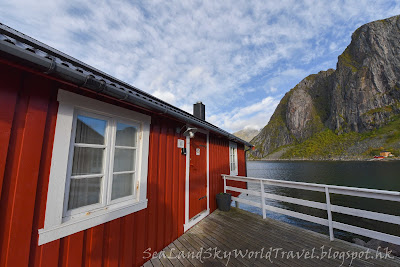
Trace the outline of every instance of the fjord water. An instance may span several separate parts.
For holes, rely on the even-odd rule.
[[[356,161],[352,162],[348,161],[331,161],[327,162],[315,161],[272,162],[266,161],[247,161],[247,177],[253,177],[323,184],[346,186],[396,191],[400,191],[400,161]],[[331,203],[337,205],[361,209],[400,216],[400,203],[396,202],[345,196],[335,194],[331,194]],[[398,225],[374,221],[357,217],[333,213],[333,220],[373,230],[395,235],[400,236],[400,229]],[[265,192],[281,195],[321,202],[325,203],[325,194],[321,192],[316,192],[265,185]],[[323,226],[280,214],[267,211],[267,217],[279,220],[321,233],[328,234],[328,228]],[[296,211],[324,218],[327,218],[326,211],[319,210],[298,205],[267,199],[266,204]],[[335,230],[335,237],[349,241],[353,241],[354,236],[368,241],[370,239],[346,232]],[[240,203],[241,208],[261,215],[261,209]],[[248,188],[254,190],[260,190],[259,183],[249,183]],[[241,197],[258,202],[261,201],[259,197],[246,196],[242,194]]]

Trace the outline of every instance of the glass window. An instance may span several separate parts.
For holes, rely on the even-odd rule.
[[[116,133],[114,156],[113,177],[112,187],[111,200],[129,196],[134,194],[134,186],[136,166],[136,155],[137,151],[136,147],[137,139],[137,127],[123,123],[117,122]]]
[[[47,195],[45,218],[43,229],[39,229],[38,245],[41,245],[73,234],[147,208],[147,183],[149,140],[151,116],[67,91],[59,89],[57,99],[59,105],[57,116]]]
[[[229,151],[230,169],[230,175],[238,175],[237,160],[237,144],[232,142],[230,142],[229,145]]]
[[[73,154],[71,166],[71,173],[69,184],[67,211],[71,214],[76,213],[85,212],[89,207],[85,209],[84,207],[97,204],[101,206],[107,206],[112,201],[128,197],[134,197],[135,193],[135,188],[138,128],[136,125],[120,122],[116,119],[102,117],[100,115],[84,113],[76,115],[75,128],[75,136],[73,146]],[[106,186],[112,186],[109,191]]]

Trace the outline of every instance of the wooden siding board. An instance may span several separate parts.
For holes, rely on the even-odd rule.
[[[58,106],[56,100],[57,90],[53,90],[50,97],[49,106],[47,117],[42,152],[42,156],[40,162],[39,176],[38,181],[35,204],[35,209],[33,221],[31,242],[30,247],[30,258],[29,262],[31,266],[51,266],[46,263],[52,263],[54,266],[58,260],[58,250],[59,242],[54,241],[51,246],[38,246],[38,229],[43,228],[44,222],[46,203],[46,198],[49,179],[53,144]],[[52,88],[56,87],[53,83]],[[50,249],[50,253],[46,252]],[[54,248],[57,247],[57,250]]]
[[[123,219],[117,219],[107,223],[106,222],[106,226],[105,226],[107,230],[105,236],[104,257],[105,267],[117,267],[119,263],[119,243],[120,245],[119,239],[123,237],[120,236],[120,232],[121,220]]]
[[[121,231],[120,235],[121,239],[120,250],[120,266],[131,266],[133,265],[133,261],[132,252],[134,248],[133,246],[134,230],[134,218],[133,214],[131,214],[126,216],[122,219],[121,226]]]
[[[158,190],[157,186],[158,176],[158,155],[160,132],[160,128],[157,121],[153,121],[150,135],[149,156],[150,154],[149,161],[148,184],[148,210],[147,214],[149,223],[149,229],[153,229],[152,231],[148,231],[147,240],[148,238],[148,247],[153,250],[156,246],[157,234],[157,220],[158,222],[157,213],[157,208]]]
[[[143,265],[144,261],[143,256],[143,252],[147,249],[145,244],[146,240],[146,234],[145,236],[146,228],[146,219],[145,221],[146,216],[144,215],[146,215],[144,210],[135,213],[135,225],[137,225],[136,231],[135,244],[136,248],[135,253],[135,266],[139,266]]]
[[[45,123],[47,116],[49,85],[41,78],[29,76],[24,82],[24,86],[27,90],[29,97],[26,113],[22,114],[18,117],[24,121],[22,133],[18,136],[21,138],[20,145],[16,153],[15,162],[13,165],[13,170],[9,178],[14,181],[10,190],[9,198],[6,203],[8,212],[4,218],[8,222],[5,231],[5,239],[7,246],[2,249],[6,251],[2,261],[5,265],[14,266],[28,266],[31,235],[36,191],[42,147]]]
[[[6,262],[7,256],[10,231],[10,223],[9,214],[13,206],[12,198],[13,198],[16,181],[16,179],[10,179],[14,175],[19,155],[18,151],[22,148],[21,147],[24,125],[24,121],[29,99],[28,94],[23,92],[17,101],[13,123],[12,125],[8,151],[6,159],[4,176],[2,189],[2,193],[0,201],[0,266],[2,267],[6,266]]]
[[[17,102],[18,93],[20,89],[20,84],[21,74],[19,71],[15,71],[8,68],[4,65],[0,64],[0,105],[1,109],[0,116],[0,196],[1,198],[2,187],[5,168],[7,154],[15,111],[15,107]]]
[[[84,257],[84,266],[89,267],[102,267],[103,257],[104,232],[104,224],[103,224],[87,230],[86,232],[85,230],[86,237],[84,241],[85,252]]]
[[[165,214],[165,188],[166,184],[165,180],[166,168],[166,156],[167,156],[166,152],[167,132],[165,125],[162,125],[160,139],[159,152],[158,157],[159,155],[158,174],[158,181],[157,185],[158,191],[157,193],[158,197],[158,207],[159,207],[157,215],[158,219],[157,232],[157,241],[156,246],[154,249],[158,251],[164,247],[165,225],[165,219],[166,221]]]
[[[34,266],[47,267],[58,266],[60,245],[60,240],[55,240],[55,241],[45,244],[39,248],[41,249],[36,251],[40,252],[40,257],[36,257],[37,260],[34,262],[30,262],[30,264],[34,263],[36,265]]]
[[[166,157],[165,188],[165,220],[164,239],[163,248],[173,241],[172,238],[172,221],[173,217],[172,210],[172,204],[173,182],[173,176],[172,178],[173,170],[173,166],[174,150],[175,150],[173,133],[174,131],[171,126],[167,128]]]
[[[172,172],[172,206],[172,228],[171,233],[172,239],[170,243],[178,237],[178,205],[179,197],[178,199],[179,185],[179,179],[182,179],[179,175],[179,162],[181,155],[181,151],[177,146],[177,142],[179,137],[177,133],[175,133],[174,136],[173,141],[173,145],[172,145],[174,149],[173,153]]]
[[[83,249],[84,237],[84,231],[80,231],[82,232],[79,232],[62,239],[60,247],[60,251],[59,266],[62,267],[71,267],[80,266],[82,265],[83,253],[84,247]]]

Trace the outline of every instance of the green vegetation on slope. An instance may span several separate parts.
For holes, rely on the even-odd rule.
[[[400,156],[400,116],[398,115],[393,117],[387,125],[369,132],[363,133],[350,132],[338,135],[328,129],[326,129],[314,135],[310,138],[303,142],[290,147],[282,156],[283,159],[294,158],[319,159],[326,159],[338,157],[356,157],[360,156],[369,157],[377,155],[382,151],[385,150],[391,151],[395,156]],[[362,142],[372,145],[367,147],[361,155],[351,155],[349,148],[361,142]],[[383,145],[374,146],[373,145],[378,143]],[[374,142],[374,140],[382,141],[380,142]]]
[[[359,138],[358,133],[348,133],[340,135],[337,135],[329,129],[325,129],[325,130],[318,133],[313,136],[302,143],[298,144],[286,151],[282,157],[283,158],[324,158],[328,158],[331,156],[335,156],[342,155],[348,147],[354,144]]]

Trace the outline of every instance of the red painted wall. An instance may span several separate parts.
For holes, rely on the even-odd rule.
[[[52,150],[58,105],[56,99],[58,87],[76,92],[77,88],[32,72],[13,67],[1,60],[0,65],[0,267],[13,266],[138,266],[145,262],[142,258],[144,250],[150,247],[154,251],[159,251],[183,233],[185,198],[185,173],[186,159],[177,147],[177,139],[183,137],[175,131],[176,127],[181,127],[184,123],[149,113],[152,117],[150,137],[148,184],[148,208],[104,224],[40,246],[37,245],[39,229],[43,228]],[[225,138],[210,134],[210,211],[216,210],[215,195],[223,190],[222,174],[229,174],[229,143]],[[238,155],[239,175],[245,175],[245,162],[243,146],[238,144]],[[105,101],[132,109],[136,108],[105,98],[101,98]],[[79,90],[82,94],[93,96],[92,94]]]

